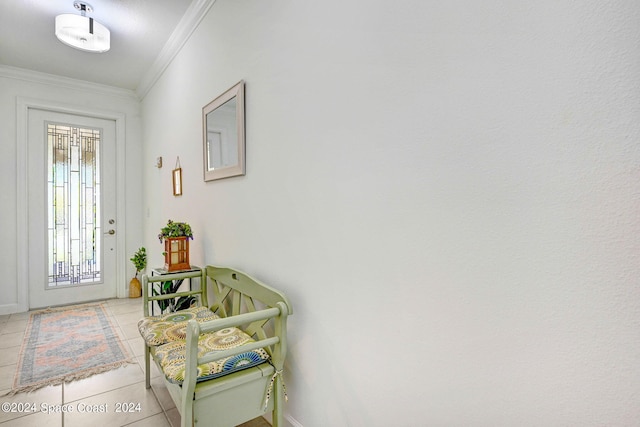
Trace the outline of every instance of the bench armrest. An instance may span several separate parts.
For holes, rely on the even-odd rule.
[[[273,346],[272,358],[278,358],[284,355],[282,345],[286,342],[285,329],[279,326],[288,315],[287,305],[283,303],[278,303],[278,307],[274,307],[224,318],[217,319],[200,323],[192,319],[188,321],[186,335],[185,369],[183,387],[189,396],[194,392],[197,379],[197,366],[199,365],[261,348]],[[272,319],[276,321],[276,327],[273,336],[250,342],[234,348],[198,357],[198,339],[201,333],[218,331],[230,327],[239,327],[256,321]],[[281,370],[281,363],[273,359],[274,365]]]

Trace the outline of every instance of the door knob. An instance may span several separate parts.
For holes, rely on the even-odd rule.
[[[111,229],[106,232],[104,234],[114,235],[115,234],[115,230],[113,229]]]

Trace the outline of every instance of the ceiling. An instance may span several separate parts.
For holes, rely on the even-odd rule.
[[[107,27],[111,33],[111,49],[105,53],[90,53],[71,48],[56,39],[54,32],[54,21],[58,14],[67,13],[80,14],[73,6],[73,0],[0,0],[0,64],[132,90],[137,90],[183,18],[192,10],[192,3],[199,3],[199,0],[86,0],[93,8],[93,13],[87,14]]]

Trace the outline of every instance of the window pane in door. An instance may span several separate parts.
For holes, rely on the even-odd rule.
[[[99,166],[101,133],[99,129],[91,129],[62,124],[48,123],[47,128],[48,171],[47,175],[48,199],[48,287],[94,284],[101,282],[100,171]]]

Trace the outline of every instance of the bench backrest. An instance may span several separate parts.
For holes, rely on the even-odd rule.
[[[175,298],[186,297],[192,296],[198,299],[198,304],[204,306],[208,305],[207,287],[202,285],[206,282],[206,269],[149,276],[145,274],[142,277],[143,311],[146,318],[150,315],[150,307],[153,315],[160,314],[154,312],[152,305],[157,304],[163,300],[171,300]],[[191,280],[195,278],[200,278],[200,285],[194,290],[185,291],[173,293],[165,293],[161,290],[164,282],[187,279]]]
[[[213,291],[210,308],[214,312],[221,317],[228,317],[253,312],[267,308],[282,308],[286,311],[285,316],[292,314],[291,304],[283,293],[241,272],[228,268],[212,266],[207,266],[205,270],[206,279],[209,286]],[[271,326],[269,321],[256,321],[241,328],[254,338],[263,339],[269,335],[269,329],[278,327],[277,323]]]

